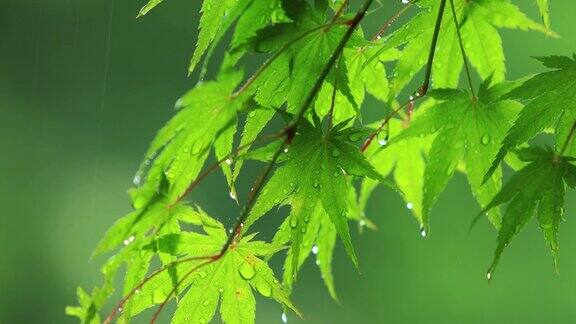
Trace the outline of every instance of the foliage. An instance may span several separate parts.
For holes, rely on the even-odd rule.
[[[377,186],[397,192],[414,215],[423,236],[428,236],[434,204],[456,172],[464,173],[482,212],[498,232],[495,257],[488,273],[490,279],[504,249],[534,214],[558,264],[558,237],[566,189],[576,187],[576,140],[576,57],[552,56],[537,58],[552,71],[514,81],[506,81],[505,58],[499,28],[537,31],[552,37],[548,0],[535,1],[544,23],[535,22],[509,0],[415,0],[396,5],[383,4],[379,7],[398,7],[398,13],[386,21],[374,37],[367,37],[360,23],[367,19],[379,20],[381,15],[370,15],[374,1],[280,0],[203,0],[198,38],[188,71],[204,79],[216,46],[228,39],[225,54],[213,80],[200,82],[178,100],[177,111],[152,141],[129,192],[134,210],[117,221],[97,246],[93,255],[111,254],[103,266],[104,283],[90,292],[78,288],[79,306],[66,308],[67,313],[87,323],[129,322],[145,310],[156,307],[152,322],[169,301],[177,302],[172,323],[210,322],[218,309],[225,323],[254,323],[256,302],[254,291],[277,302],[286,311],[298,312],[289,297],[303,263],[313,254],[331,297],[338,299],[331,265],[338,238],[354,265],[359,266],[349,229],[351,221],[374,230],[374,224],[363,211]],[[236,224],[227,231],[223,224],[184,198],[218,167],[226,177],[232,199],[238,201],[236,182],[245,163],[263,163],[262,173],[255,181]],[[284,205],[289,211],[270,242],[255,241],[252,225]],[[383,107],[378,122],[366,124],[362,105],[370,95]],[[285,251],[282,282],[278,281],[269,263],[270,258]],[[107,317],[100,317],[115,296],[115,282],[123,272],[122,296]],[[248,55],[262,60],[262,66],[244,79],[244,60]],[[530,140],[549,141],[548,133],[554,134],[554,148],[542,149]],[[147,15],[163,0],[150,0],[137,15]],[[415,92],[410,85],[423,68],[425,80]],[[504,160],[514,173],[503,186]],[[267,135],[260,134],[281,122],[285,126]],[[461,72],[465,71],[467,86],[459,89]],[[401,15],[410,15],[403,26],[396,24]],[[213,153],[218,163],[205,165]],[[472,85],[479,78],[480,87]]]

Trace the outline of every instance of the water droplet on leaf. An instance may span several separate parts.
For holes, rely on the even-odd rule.
[[[267,282],[263,281],[258,281],[256,284],[256,288],[258,292],[262,295],[266,297],[270,297],[272,293],[272,290],[270,286]]]
[[[255,271],[253,267],[247,262],[243,262],[240,266],[238,270],[240,274],[244,279],[249,280],[253,278],[255,274]]]

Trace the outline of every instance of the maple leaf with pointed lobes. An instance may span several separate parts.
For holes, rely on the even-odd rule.
[[[463,90],[449,89],[440,89],[432,91],[429,95],[441,102],[429,108],[421,115],[413,120],[408,128],[398,135],[392,142],[399,141],[416,136],[436,135],[429,152],[424,179],[422,210],[422,218],[423,230],[428,231],[430,211],[437,199],[443,191],[456,170],[459,163],[463,161],[470,186],[477,200],[482,207],[486,206],[498,191],[501,185],[501,170],[488,184],[482,185],[482,178],[485,172],[491,166],[489,156],[497,152],[499,143],[522,105],[514,101],[497,99],[501,93],[507,91],[516,85],[512,83],[499,84],[489,87],[490,78],[480,86],[477,98],[473,98],[471,94]],[[499,224],[499,214],[496,209],[488,215],[493,224]]]
[[[145,15],[151,10],[164,1],[162,0],[150,0],[141,8],[137,16],[137,18],[138,18]]]
[[[172,323],[188,323],[211,322],[220,301],[220,311],[222,319],[225,323],[254,323],[256,303],[252,291],[255,290],[265,297],[271,298],[299,314],[290,301],[287,294],[268,265],[260,257],[269,257],[283,247],[252,240],[255,235],[247,235],[231,247],[225,254],[202,267],[198,267],[203,261],[179,265],[177,267],[181,284],[177,291],[185,291],[179,299],[179,306],[172,319]],[[160,237],[148,246],[156,252],[170,254],[181,258],[200,255],[218,255],[229,237],[222,224],[212,218],[210,223],[202,226],[207,235],[193,232],[184,232]],[[143,286],[134,303],[142,302],[149,307],[154,305],[154,300],[163,302],[173,289],[173,283],[167,274],[153,279]],[[160,297],[154,297],[158,291],[162,292]],[[191,269],[195,270],[186,278]]]
[[[118,220],[99,243],[92,256],[96,256],[122,246],[122,248],[105,262],[101,269],[105,281],[101,287],[95,287],[90,294],[79,288],[77,292],[80,306],[74,307],[67,307],[67,314],[78,317],[84,323],[100,323],[99,311],[104,307],[106,300],[112,296],[115,290],[117,274],[125,263],[127,267],[124,279],[124,294],[128,293],[145,278],[153,255],[152,251],[144,249],[158,235],[166,235],[180,232],[180,223],[191,225],[211,224],[211,219],[203,211],[181,204],[176,205],[169,209],[165,209],[165,204],[158,202],[152,205],[146,216],[141,221],[135,222],[142,211],[135,211]],[[130,299],[123,307],[122,317],[131,316],[132,303]],[[159,255],[161,261],[165,264],[174,260],[170,255]],[[168,275],[173,278],[173,272],[169,270]]]
[[[220,301],[220,312],[225,323],[254,323],[255,300],[251,290],[256,290],[262,295],[273,299],[299,314],[289,299],[286,291],[274,276],[273,272],[260,257],[270,257],[284,247],[259,241],[252,241],[254,235],[247,235],[232,246],[226,253],[219,257],[209,257],[219,255],[228,238],[227,233],[221,223],[209,216],[201,210],[183,206],[185,214],[178,217],[178,221],[194,225],[201,225],[205,234],[194,232],[182,232],[176,224],[172,224],[172,230],[159,232],[148,240],[140,238],[109,260],[103,269],[106,281],[103,287],[95,290],[90,296],[81,289],[78,293],[81,307],[71,307],[66,311],[71,315],[81,317],[85,323],[99,323],[98,310],[103,306],[103,302],[113,293],[113,285],[115,274],[124,262],[130,266],[125,278],[125,295],[131,293],[130,298],[120,305],[119,320],[126,322],[146,309],[159,305],[179,294],[179,304],[171,323],[210,322]],[[144,281],[153,255],[158,255],[166,268],[150,275],[149,279]],[[199,256],[206,256],[206,258],[194,258]]]
[[[536,3],[545,26],[550,29],[550,10],[549,6],[550,6],[549,0],[536,0]]]
[[[526,30],[535,30],[555,36],[553,32],[549,31],[542,25],[530,19],[508,0],[482,0],[474,1],[454,0],[455,8],[461,31],[464,48],[472,67],[476,69],[481,78],[485,79],[492,75],[495,82],[504,81],[505,69],[504,53],[500,36],[496,28],[506,28]],[[404,26],[398,28],[389,36],[383,37],[379,42],[382,51],[395,47],[404,46],[390,82],[390,101],[400,92],[426,64],[430,46],[433,30],[430,26],[434,26],[440,1],[432,0],[422,0],[415,3],[422,10]],[[452,11],[448,5],[444,11],[432,72],[433,85],[437,88],[452,88],[457,86],[463,66],[463,62],[453,17]]]
[[[559,56],[540,57],[536,58],[549,68],[554,70],[538,74],[526,81],[522,85],[508,93],[505,97],[516,99],[531,100],[522,110],[503,141],[491,167],[485,175],[484,181],[488,181],[495,169],[510,150],[529,140],[548,127],[554,127],[556,136],[556,148],[564,144],[569,136],[570,130],[576,118],[576,54],[574,58]],[[576,146],[573,142],[566,150],[567,156],[576,153]]]
[[[161,129],[153,140],[145,156],[146,157],[135,177],[135,187],[130,190],[134,207],[140,209],[162,196],[170,203],[178,200],[201,170],[215,142],[217,150],[220,154],[227,149],[220,149],[219,145],[226,145],[226,141],[222,142],[219,138],[227,134],[226,130],[236,123],[237,112],[244,108],[245,96],[233,97],[233,91],[240,79],[241,74],[237,73],[224,76],[219,80],[203,83],[187,93],[179,100],[177,106],[181,107],[172,119]]]
[[[484,212],[508,202],[498,235],[498,242],[493,261],[488,273],[490,279],[504,249],[511,241],[524,227],[529,220],[535,215],[552,252],[555,266],[558,270],[559,254],[558,234],[564,211],[564,201],[566,184],[572,188],[576,188],[576,166],[572,164],[575,158],[571,157],[560,157],[551,150],[534,147],[519,150],[518,156],[529,164],[515,174],[486,207]]]
[[[284,6],[286,14],[293,22],[278,24],[259,31],[250,43],[253,52],[266,53],[280,50],[284,50],[259,77],[254,86],[257,90],[255,98],[258,103],[265,107],[279,107],[287,101],[289,112],[294,112],[301,107],[304,99],[303,94],[310,90],[344,34],[347,28],[344,24],[331,24],[326,10],[314,8],[305,1],[285,1]],[[335,86],[357,109],[358,105],[355,101],[349,86],[347,68],[344,57],[339,59],[338,68],[332,70],[326,81]]]
[[[307,232],[311,218],[322,213],[313,214],[316,207],[321,206],[330,219],[343,243],[348,254],[356,266],[357,260],[350,237],[348,223],[348,204],[347,200],[349,187],[346,175],[367,176],[392,186],[386,179],[376,172],[359,151],[358,147],[352,144],[358,142],[373,130],[365,129],[345,128],[346,122],[338,124],[325,134],[322,130],[320,120],[316,116],[314,125],[306,120],[301,124],[295,137],[283,159],[285,161],[275,172],[263,188],[260,198],[255,204],[245,223],[245,228],[250,226],[272,208],[277,205],[287,204],[291,206],[290,218],[291,236],[294,264],[298,263],[303,234]]]

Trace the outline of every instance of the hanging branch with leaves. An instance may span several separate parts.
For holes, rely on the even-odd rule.
[[[153,324],[169,302],[176,302],[172,323],[207,323],[213,319],[218,308],[225,323],[255,323],[255,292],[279,302],[285,322],[289,311],[301,315],[289,297],[303,263],[313,254],[331,297],[338,299],[332,271],[333,250],[339,239],[355,267],[360,266],[350,234],[350,222],[356,222],[360,229],[376,227],[363,211],[375,188],[380,185],[399,194],[414,215],[422,237],[428,236],[434,204],[456,172],[465,174],[481,211],[473,223],[486,217],[498,233],[495,257],[487,273],[490,280],[504,249],[535,214],[558,268],[558,236],[567,187],[576,188],[576,57],[552,56],[537,58],[551,70],[525,79],[507,81],[504,52],[498,28],[530,30],[556,37],[550,26],[548,0],[536,1],[544,23],[533,21],[509,0],[416,0],[370,8],[374,1],[280,0],[203,0],[198,39],[189,70],[204,79],[214,50],[227,33],[230,40],[214,80],[200,82],[178,100],[177,111],[152,141],[129,192],[134,210],[117,221],[108,231],[92,255],[110,254],[103,266],[104,283],[89,293],[78,288],[79,306],[68,307],[66,313],[78,317],[82,323],[129,322],[145,310],[155,308],[150,320]],[[199,206],[184,200],[208,177],[220,168],[227,181],[231,198],[241,203],[236,190],[238,176],[247,160],[263,164],[233,228],[228,229]],[[289,212],[270,242],[256,240],[251,226],[280,206],[289,206]],[[381,121],[365,124],[362,112],[367,94],[379,100]],[[255,54],[266,57],[261,66],[243,81],[242,57]],[[282,251],[285,255],[282,280],[277,279],[267,260]],[[531,138],[553,132],[554,148],[532,145]],[[382,26],[367,40],[361,23],[370,18]],[[516,172],[503,187],[502,162]],[[263,135],[267,125],[274,120],[285,124],[278,131]],[[144,16],[163,0],[150,0],[137,15]],[[423,69],[423,80],[417,90],[407,88]],[[115,294],[117,278],[122,272],[124,280],[120,298]],[[458,88],[463,70],[467,89]],[[213,153],[217,163],[205,165]],[[405,25],[397,25],[400,17],[406,18]]]

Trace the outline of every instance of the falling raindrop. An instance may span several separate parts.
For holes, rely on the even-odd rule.
[[[427,235],[426,229],[423,227],[421,227],[420,230],[420,234],[422,238],[425,238]]]
[[[133,180],[133,184],[137,186],[139,186],[141,183],[142,178],[140,172],[137,172],[134,177]]]

